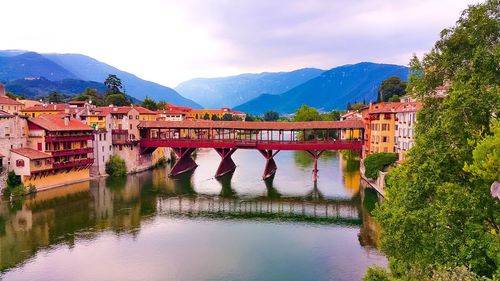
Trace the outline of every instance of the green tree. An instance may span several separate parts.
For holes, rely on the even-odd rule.
[[[92,88],[86,88],[84,93],[77,95],[75,95],[72,99],[72,100],[79,101],[91,101],[93,105],[99,106],[103,106],[104,104],[104,99],[102,95],[98,93],[96,89]]]
[[[131,101],[123,94],[109,94],[111,95],[107,95],[105,99],[105,104],[108,105],[123,106],[127,106],[131,104]]]
[[[122,90],[123,90],[122,84],[120,79],[115,75],[113,74],[109,74],[107,78],[105,79],[104,84],[107,88],[107,95],[117,94],[121,93],[123,94]]]
[[[378,96],[377,101],[380,102],[387,102],[391,96],[402,96],[406,94],[406,89],[407,83],[396,76],[391,76],[382,82],[378,90]]]
[[[158,109],[166,109],[167,103],[164,101],[159,101],[157,104]]]
[[[210,120],[210,115],[207,113],[205,113],[205,115],[203,117],[204,120]]]
[[[219,121],[220,119],[217,115],[213,114],[211,118],[211,120],[215,121]]]
[[[393,96],[388,99],[388,102],[400,102],[400,96],[396,95]]]
[[[127,171],[126,163],[125,162],[121,157],[117,155],[112,155],[106,164],[105,169],[107,174],[113,177],[122,177],[126,175]]]
[[[294,118],[294,121],[317,121],[321,120],[321,117],[319,111],[314,108],[310,107],[306,105],[302,105],[299,109],[296,110]]]
[[[158,109],[158,106],[154,100],[148,97],[147,97],[143,100],[142,105],[143,107],[148,109],[154,111]]]
[[[266,113],[265,111],[264,117],[264,121],[277,121],[279,118],[279,114],[277,112],[271,111],[267,111]]]
[[[60,103],[64,101],[64,97],[60,93],[53,91],[47,96],[46,101],[50,103]]]
[[[365,176],[369,178],[376,179],[378,176],[378,172],[383,170],[386,167],[393,164],[397,160],[398,156],[396,153],[374,153],[369,155],[364,159],[365,171]]]
[[[391,272],[397,278],[424,280],[429,278],[433,269],[465,266],[474,273],[483,276],[500,278],[499,264],[500,250],[500,202],[490,197],[488,180],[496,177],[474,172],[489,156],[482,157],[481,146],[473,156],[478,143],[489,147],[491,133],[489,127],[492,116],[498,116],[500,107],[500,69],[498,65],[500,51],[498,37],[500,39],[499,0],[489,0],[482,4],[470,6],[461,16],[454,27],[442,31],[440,39],[431,51],[420,60],[416,57],[412,58],[408,90],[423,102],[423,108],[418,114],[416,126],[415,145],[408,151],[404,162],[389,171],[385,188],[386,200],[374,211],[382,230],[382,251],[389,256]],[[447,82],[452,83],[446,97],[436,97],[434,88]],[[469,169],[466,163],[472,163]]]
[[[333,111],[327,113],[321,114],[321,120],[326,121],[336,121],[340,120],[341,116],[344,113],[341,111],[335,110],[331,110]]]
[[[232,114],[225,113],[222,117],[222,120],[225,121],[233,121],[233,117]]]

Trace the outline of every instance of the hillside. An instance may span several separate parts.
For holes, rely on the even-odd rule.
[[[243,74],[235,76],[216,78],[196,78],[180,84],[174,89],[184,96],[195,101],[208,108],[234,107],[250,100],[258,96],[263,93],[276,94],[281,94],[307,81],[320,75],[324,70],[312,68],[306,68],[288,72],[267,72],[256,74]]]
[[[164,100],[171,103],[183,106],[189,106],[195,108],[202,108],[199,104],[182,96],[177,92],[170,88],[150,81],[144,80],[130,73],[126,72],[87,56],[79,54],[44,54],[44,56],[73,73],[80,79],[94,81],[104,81],[109,74],[115,74],[121,79],[127,94],[141,100],[148,97],[158,100]]]
[[[408,77],[409,71],[407,67],[396,65],[363,62],[357,64],[340,66],[327,71],[316,77],[286,92],[279,95],[274,95],[264,94],[237,107],[235,109],[254,114],[262,114],[270,110],[276,111],[280,113],[292,113],[303,104],[306,104],[325,111],[329,111],[333,109],[345,109],[347,102],[362,101],[364,98],[367,102],[376,100],[378,87],[383,80],[391,76],[398,76],[404,80]]]
[[[83,93],[86,88],[96,88],[100,93],[104,93],[106,86],[102,83],[72,79],[65,79],[58,81],[52,81],[42,77],[34,79],[24,79],[12,80],[6,83],[6,87],[7,91],[17,94],[22,95],[27,98],[36,99],[43,97],[54,91],[65,94]]]
[[[80,89],[74,85],[79,84],[72,80],[70,87],[63,82],[66,79],[81,80],[80,84],[97,85],[101,85],[109,74],[115,74],[122,80],[126,93],[136,99],[141,100],[148,96],[157,100],[163,100],[175,104],[197,108],[202,108],[199,104],[183,97],[172,89],[153,82],[141,79],[134,75],[120,70],[114,67],[96,60],[87,56],[76,54],[40,54],[33,52],[28,52],[17,50],[12,51],[0,51],[0,81],[9,84],[17,84],[9,88],[14,90],[21,89],[27,92],[14,92],[17,94],[23,94],[37,96],[42,95],[49,89],[63,93],[74,94],[82,92],[66,92],[72,89]],[[59,82],[50,84],[46,80],[39,84],[42,88],[37,89],[35,84],[26,85],[21,81],[14,83],[9,81],[16,80],[22,80],[27,77],[32,78],[44,77],[47,80]],[[20,83],[24,85],[16,85]],[[62,86],[59,90],[58,86]]]
[[[42,76],[51,80],[74,79],[78,77],[63,67],[39,54],[32,52],[26,52],[28,53],[17,54],[9,56],[0,56],[0,82],[5,82],[10,80],[19,79],[27,77],[38,77]]]

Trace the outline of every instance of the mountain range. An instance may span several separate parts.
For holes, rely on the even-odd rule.
[[[0,81],[7,84],[7,90],[19,94],[24,95],[29,98],[42,97],[53,91],[76,94],[82,92],[79,87],[86,84],[91,85],[95,88],[104,88],[103,82],[109,74],[115,74],[120,78],[127,94],[139,100],[143,99],[147,96],[158,101],[163,100],[170,103],[197,108],[202,108],[199,104],[183,97],[173,89],[150,81],[144,80],[130,73],[126,72],[87,56],[76,54],[41,54],[33,52],[19,51],[0,51]],[[30,78],[44,78],[38,80],[38,89],[34,85],[36,81]],[[49,84],[46,80],[54,82]],[[23,92],[26,88],[31,90]]]
[[[267,72],[255,74],[242,74],[234,76],[215,78],[197,78],[189,80],[178,85],[175,90],[185,97],[194,100],[205,107],[210,108],[233,107],[244,103],[264,93],[274,94],[274,95],[283,93],[307,81],[320,75],[324,70],[313,68],[305,68],[287,72]]]
[[[307,81],[279,95],[263,94],[234,108],[252,114],[262,114],[268,111],[275,111],[281,113],[292,113],[303,104],[311,106],[324,111],[329,111],[333,109],[345,109],[347,103],[360,102],[364,100],[368,102],[376,100],[378,88],[381,82],[391,76],[397,76],[406,81],[409,74],[409,69],[405,66],[386,64],[381,64],[366,62],[361,63],[341,66],[324,72],[318,76]]]

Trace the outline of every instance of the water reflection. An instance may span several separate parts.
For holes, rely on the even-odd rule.
[[[359,244],[367,249],[375,248],[379,242],[378,229],[363,201],[366,193],[360,187],[359,171],[355,169],[357,160],[334,153],[325,153],[320,160],[321,177],[317,184],[308,179],[310,165],[302,158],[307,155],[301,152],[283,152],[277,157],[278,171],[276,177],[267,181],[258,180],[261,167],[254,162],[262,160],[247,152],[235,155],[235,163],[241,163],[235,173],[215,180],[211,175],[212,168],[217,166],[217,155],[208,151],[198,151],[196,161],[210,163],[212,165],[201,165],[191,174],[186,174],[173,179],[167,177],[169,167],[129,176],[123,179],[104,179],[72,185],[39,193],[19,203],[0,202],[0,270],[5,272],[12,268],[21,268],[25,263],[30,264],[38,252],[66,246],[71,249],[83,241],[90,243],[109,231],[118,237],[126,236],[136,240],[143,229],[160,217],[200,217],[218,220],[234,220],[283,221],[358,226]],[[373,203],[373,196],[369,194],[368,206]],[[384,259],[378,256],[379,263],[384,263]]]

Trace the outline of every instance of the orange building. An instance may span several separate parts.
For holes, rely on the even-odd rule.
[[[370,105],[367,112],[366,111],[364,120],[367,125],[368,130],[365,130],[366,141],[368,144],[367,154],[373,153],[390,152],[395,152],[395,134],[396,116],[397,108],[402,103],[396,102],[383,102]]]
[[[21,176],[22,183],[25,185],[33,185],[38,189],[43,189],[51,187],[85,180],[89,178],[89,168],[93,163],[94,159],[92,157],[93,149],[90,143],[94,138],[93,129],[80,121],[73,118],[65,114],[45,114],[34,118],[28,119],[28,136],[27,147],[14,149],[11,150],[11,168],[17,175]]]

